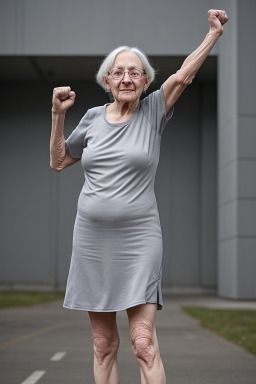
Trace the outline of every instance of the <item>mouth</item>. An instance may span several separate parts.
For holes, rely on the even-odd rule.
[[[122,89],[119,91],[126,92],[132,92],[135,90],[131,89]]]

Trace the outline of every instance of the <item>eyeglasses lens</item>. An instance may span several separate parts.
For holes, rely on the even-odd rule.
[[[128,72],[121,69],[116,69],[112,70],[111,74],[114,80],[115,79],[119,79],[123,78],[124,74],[127,73],[128,73],[130,78],[133,79],[140,79],[142,77],[142,73],[139,70],[135,69],[131,70]]]

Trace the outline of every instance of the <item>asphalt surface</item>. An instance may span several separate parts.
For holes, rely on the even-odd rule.
[[[0,310],[0,384],[83,384],[94,384],[93,371],[93,348],[90,323],[88,313],[83,311],[75,311],[62,308],[62,300],[30,307]],[[164,296],[164,306],[162,311],[157,311],[156,326],[161,355],[165,369],[168,384],[256,384],[256,357],[247,352],[238,346],[199,326],[199,322],[191,317],[182,310],[180,306],[193,305],[217,308],[239,308],[256,310],[256,302],[241,302],[217,298],[216,296],[169,296]],[[126,311],[121,311],[116,314],[121,342],[118,357],[120,384],[133,384],[140,383],[139,366],[130,347],[128,322]]]

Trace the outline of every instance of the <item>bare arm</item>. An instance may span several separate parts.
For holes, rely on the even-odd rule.
[[[228,18],[225,11],[217,10],[208,10],[208,18],[210,29],[206,36],[204,40],[198,48],[186,58],[181,67],[176,73],[172,75],[167,79],[163,85],[164,96],[165,96],[166,108],[167,114],[172,106],[177,100],[182,93],[189,84],[191,84],[193,79],[218,39],[222,35],[223,31],[223,24],[227,22]]]
[[[58,113],[52,112],[52,128],[50,142],[50,167],[56,171],[60,171],[65,168],[75,163],[80,160],[79,158],[75,159],[71,157],[65,148],[65,140],[63,132],[64,131],[64,127],[65,113]]]
[[[75,159],[66,151],[65,144],[65,140],[63,132],[64,130],[64,125],[66,110],[71,107],[74,103],[75,97],[75,93],[71,91],[70,87],[61,87],[53,89],[53,96],[52,119],[52,128],[50,142],[50,167],[58,172],[67,167],[75,163],[80,160],[79,158]]]

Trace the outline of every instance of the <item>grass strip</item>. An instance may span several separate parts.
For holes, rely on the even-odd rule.
[[[0,309],[14,307],[18,307],[29,306],[42,303],[49,302],[60,299],[64,299],[64,293],[60,292],[24,292],[6,291],[4,292],[0,292]]]
[[[195,307],[181,307],[190,315],[200,320],[200,325],[205,328],[209,329],[221,336],[237,344],[254,355],[256,355],[256,310],[250,310],[214,309]]]

